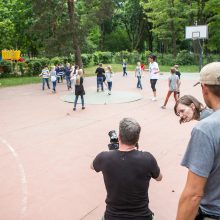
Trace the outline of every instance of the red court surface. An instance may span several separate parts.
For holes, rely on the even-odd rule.
[[[161,182],[151,181],[149,194],[151,210],[155,213],[155,220],[168,220],[175,219],[178,199],[185,183],[187,170],[180,166],[181,159],[186,148],[194,122],[180,125],[173,111],[174,100],[171,96],[165,111],[160,108],[164,101],[168,89],[167,76],[163,75],[157,84],[158,100],[154,102],[150,100],[152,93],[147,75],[142,79],[143,91],[136,89],[136,80],[132,73],[125,77],[120,73],[113,78],[113,92],[119,90],[140,93],[143,99],[134,102],[119,104],[112,104],[86,105],[86,109],[82,110],[79,104],[76,112],[72,112],[73,104],[63,102],[60,97],[68,94],[65,83],[57,85],[57,94],[52,94],[49,90],[41,91],[41,84],[12,87],[0,89],[0,216],[0,220],[100,220],[105,208],[104,202],[106,193],[101,173],[96,173],[89,168],[94,157],[101,151],[107,150],[109,140],[108,131],[114,129],[118,130],[119,121],[124,117],[133,117],[141,124],[142,128],[139,144],[141,150],[149,151],[156,157],[164,177]],[[182,74],[181,94],[191,94],[203,101],[199,85],[195,87],[191,86],[196,82],[199,74]],[[96,89],[96,78],[85,78],[84,86],[87,93]]]

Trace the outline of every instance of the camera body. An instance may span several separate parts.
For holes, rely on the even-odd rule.
[[[111,132],[110,130],[108,134],[110,138],[110,144],[108,144],[109,151],[110,150],[117,150],[119,147],[119,143],[117,134],[115,130],[111,130]]]
[[[119,149],[119,142],[117,134],[115,130],[110,130],[108,134],[110,138],[110,144],[108,144],[109,151],[110,150],[115,150]],[[138,150],[139,148],[139,146],[137,142],[135,145],[135,146]]]

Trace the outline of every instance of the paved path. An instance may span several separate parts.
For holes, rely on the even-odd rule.
[[[167,74],[162,76],[157,85],[159,99],[155,102],[150,100],[151,92],[148,76],[142,79],[143,87],[142,91],[135,88],[137,82],[132,73],[125,77],[117,73],[113,82],[113,92],[121,91],[139,94],[141,99],[134,102],[119,104],[87,104],[85,110],[81,110],[80,104],[76,112],[72,111],[73,104],[62,101],[60,97],[69,94],[64,84],[58,84],[57,93],[53,95],[49,90],[41,91],[41,85],[37,84],[0,89],[0,215],[0,219],[5,220],[99,220],[105,208],[105,189],[101,175],[91,171],[89,167],[95,155],[101,151],[107,150],[108,139],[108,131],[112,129],[118,129],[119,121],[124,117],[133,117],[137,119],[142,127],[140,142],[140,149],[149,151],[155,155],[161,168],[164,178],[162,182],[151,181],[150,190],[150,207],[155,213],[157,220],[170,220],[175,218],[178,199],[183,187],[186,177],[186,169],[179,165],[190,135],[191,130],[195,122],[179,125],[178,119],[173,112],[174,101],[172,96],[165,111],[160,108],[165,98],[167,91]],[[200,87],[191,87],[198,77],[198,74],[182,74],[181,94],[191,94],[202,100]],[[87,93],[95,89],[95,77],[85,79],[85,87]]]

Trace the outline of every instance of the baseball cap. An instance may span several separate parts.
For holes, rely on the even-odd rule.
[[[195,86],[201,83],[209,85],[220,85],[220,62],[213,62],[206,65],[201,69],[200,74],[200,81],[195,84],[194,86]]]

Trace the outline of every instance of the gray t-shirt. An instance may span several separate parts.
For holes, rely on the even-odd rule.
[[[200,121],[193,129],[191,134],[191,138],[188,144],[188,146],[181,164],[186,167],[191,171],[199,176],[207,178],[207,182],[205,187],[204,194],[200,204],[201,210],[208,214],[220,216],[220,108],[214,112],[210,116]]]
[[[173,74],[171,74],[171,76],[169,78],[170,83],[169,88],[170,91],[177,91],[178,87],[179,77],[177,75]]]
[[[206,107],[206,108],[203,109],[200,113],[199,121],[209,116],[213,113],[213,110]]]

